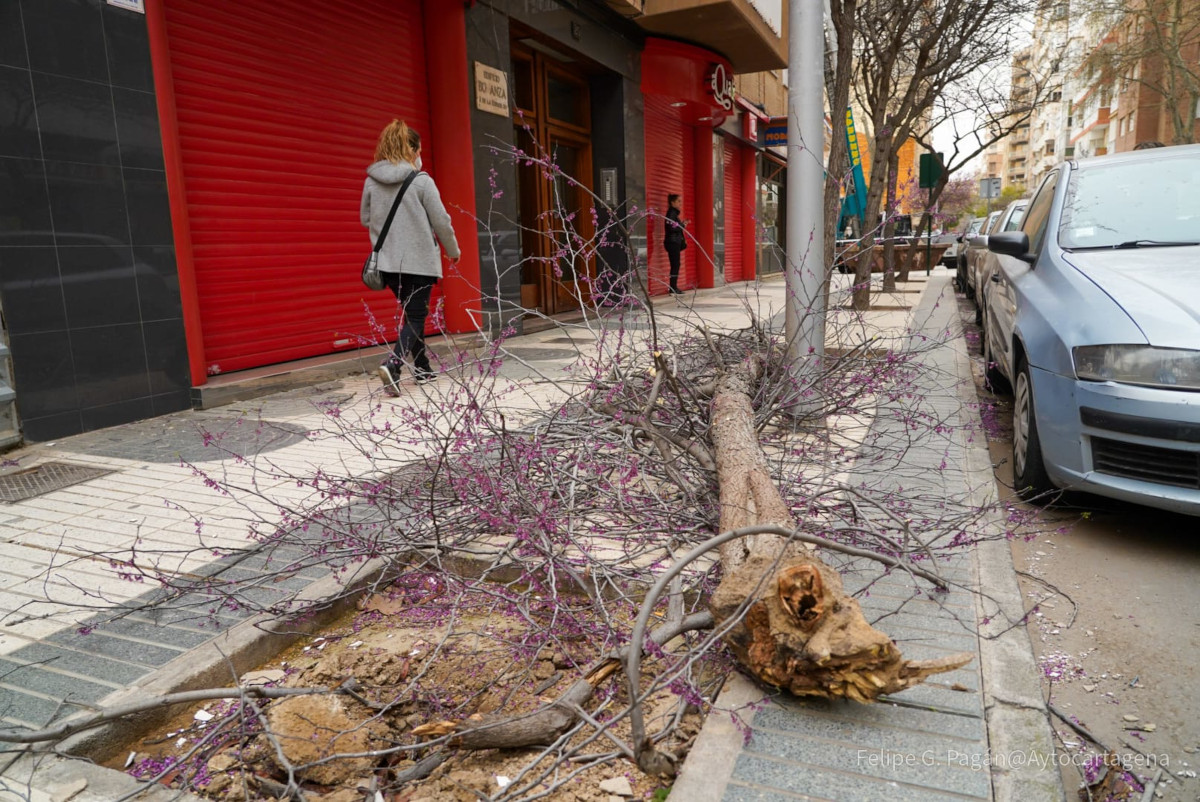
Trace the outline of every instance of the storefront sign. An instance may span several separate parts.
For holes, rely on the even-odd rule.
[[[711,67],[709,77],[709,91],[718,105],[729,111],[733,109],[736,93],[735,83],[723,64],[717,63]]]
[[[786,147],[788,142],[788,117],[773,117],[767,124],[764,130],[764,146],[769,147]]]
[[[144,0],[107,0],[108,4],[140,13],[145,13],[145,9]]]
[[[480,110],[506,117],[510,115],[507,81],[507,74],[503,71],[475,61],[475,85],[476,107]]]

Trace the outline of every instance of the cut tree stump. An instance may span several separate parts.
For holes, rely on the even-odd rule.
[[[727,542],[720,550],[724,577],[709,604],[718,627],[746,612],[723,636],[745,671],[762,681],[797,695],[872,701],[880,695],[904,690],[932,675],[962,667],[974,657],[968,652],[937,660],[906,661],[892,640],[867,622],[856,600],[845,594],[839,574],[819,559],[811,548],[768,533]],[[768,463],[755,431],[752,394],[763,366],[760,358],[753,357],[726,371],[718,385],[712,401],[712,438],[717,468],[720,502],[720,531],[730,531],[748,526],[772,524],[792,529],[797,525],[770,475]]]

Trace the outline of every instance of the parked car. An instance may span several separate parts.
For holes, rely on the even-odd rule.
[[[973,299],[975,294],[974,276],[976,262],[987,249],[988,234],[993,228],[1004,210],[998,209],[989,213],[974,236],[964,238],[964,248],[962,252],[962,260],[964,264],[964,286],[967,297]]]
[[[970,220],[964,230],[957,239],[959,247],[956,253],[956,275],[955,282],[959,291],[966,294],[967,290],[966,273],[966,253],[968,241],[977,234],[985,221],[984,217],[978,217]]]
[[[947,247],[938,263],[947,268],[955,268],[957,264],[957,255],[960,245],[958,238],[961,235],[953,231],[946,231],[934,237],[934,242],[938,244],[946,244]]]
[[[996,256],[984,247],[977,255],[972,268],[973,272],[970,283],[973,288],[976,311],[976,323],[982,323],[985,300],[983,293],[983,287],[995,270]],[[987,232],[989,237],[997,233],[1019,229],[1030,200],[1026,198],[1011,201]]]
[[[1146,150],[1062,163],[1048,173],[1030,204],[1020,230],[991,235],[988,248],[997,256],[996,271],[986,286],[985,358],[1012,384],[1014,397],[1013,466],[1017,490],[1029,498],[1055,487],[1077,489],[1200,516],[1200,144]]]

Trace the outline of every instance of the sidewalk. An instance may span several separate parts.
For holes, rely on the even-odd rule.
[[[57,715],[175,690],[229,681],[229,664],[250,667],[282,643],[244,615],[222,614],[228,628],[218,634],[188,610],[165,610],[98,626],[109,608],[149,598],[145,585],[116,579],[105,558],[126,559],[132,548],[175,572],[239,571],[253,577],[262,558],[237,564],[196,557],[196,542],[243,549],[249,512],[273,513],[269,503],[250,512],[209,489],[180,459],[223,472],[233,481],[250,477],[250,468],[235,460],[221,460],[199,427],[221,434],[220,447],[236,454],[263,455],[296,473],[332,461],[354,470],[358,456],[338,449],[336,440],[308,437],[323,424],[320,405],[365,406],[380,393],[374,376],[358,374],[209,410],[187,412],[34,446],[12,455],[21,469],[42,468],[24,476],[33,496],[0,507],[0,722],[40,727]],[[1043,772],[988,768],[1002,750],[1051,749],[1027,637],[1020,627],[998,641],[980,641],[975,621],[999,617],[962,590],[931,600],[912,600],[904,579],[895,576],[872,586],[863,608],[912,658],[975,650],[979,661],[875,707],[777,701],[741,717],[753,723],[754,738],[746,746],[726,714],[711,715],[671,797],[680,800],[909,799],[1059,799],[1057,768]],[[935,363],[926,400],[947,421],[962,423],[972,413],[962,405],[974,392],[948,273],[940,271],[927,281],[923,275],[867,316],[871,329],[899,332],[911,316],[931,336],[951,329],[951,343],[927,354]],[[990,498],[992,480],[985,449],[955,429],[910,445],[901,463],[882,473],[923,504],[966,493],[979,500]],[[779,317],[783,306],[783,282],[776,278],[758,285],[735,285],[656,303],[656,313],[729,326],[746,321],[745,296],[761,318]],[[966,584],[980,583],[1019,617],[1022,607],[1004,542],[944,568]],[[557,329],[514,340],[503,374],[513,381],[565,364],[572,352]],[[337,587],[323,569],[314,569],[262,593],[320,598]],[[890,439],[912,437],[884,408],[877,412],[863,447],[883,449]],[[727,684],[717,706],[734,710],[764,697],[747,681],[736,676]],[[877,568],[842,564],[848,590],[878,575]],[[260,487],[268,497],[299,499],[303,491],[283,480]],[[870,331],[842,332],[844,348]],[[359,581],[370,579],[374,566],[359,568]],[[190,512],[204,515],[202,536]]]

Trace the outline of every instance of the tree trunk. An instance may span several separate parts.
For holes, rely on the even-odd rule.
[[[898,171],[899,155],[898,150],[893,148],[889,155],[887,163],[887,200],[884,233],[885,239],[884,243],[883,262],[884,272],[882,288],[883,292],[892,292],[896,291],[895,270],[895,222],[898,206],[896,196],[898,185]]]
[[[890,638],[867,623],[856,600],[844,593],[839,574],[819,559],[811,549],[775,535],[758,535],[726,543],[720,551],[724,577],[709,605],[718,627],[737,617],[745,606],[745,614],[724,637],[745,670],[762,681],[796,694],[870,702],[885,693],[894,693],[919,683],[930,675],[956,669],[973,659],[969,653],[932,661],[906,661]],[[711,435],[715,452],[720,494],[720,531],[727,531],[752,525],[773,524],[795,528],[791,513],[771,478],[768,462],[756,435],[751,397],[762,363],[753,358],[726,372],[713,399]]]

